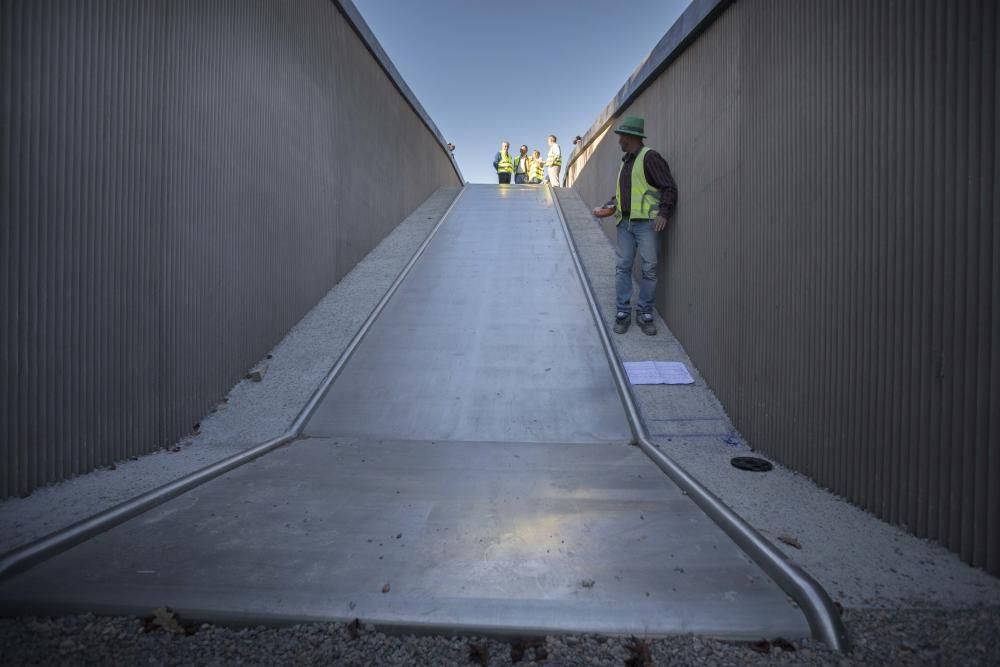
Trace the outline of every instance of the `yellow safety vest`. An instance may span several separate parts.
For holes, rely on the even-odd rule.
[[[540,181],[544,179],[544,165],[541,158],[536,159],[531,157],[529,164],[529,180],[539,179]]]
[[[643,147],[634,160],[631,176],[630,220],[650,220],[656,217],[660,203],[660,192],[647,182],[644,171],[644,158],[649,148]],[[618,223],[622,222],[621,205],[621,193],[620,189],[621,177],[621,172],[624,167],[624,161],[619,171],[616,187],[616,196],[617,208],[615,214]]]
[[[555,145],[550,146],[548,155],[546,161],[546,166],[561,166],[561,153],[554,154],[555,149],[556,151]]]
[[[497,173],[513,173],[513,162],[510,155],[507,153],[500,153],[500,159],[497,166]]]
[[[517,173],[522,159],[520,153],[513,158],[513,169],[514,173]],[[526,177],[530,169],[531,158],[529,154],[524,156],[525,164],[525,172]]]

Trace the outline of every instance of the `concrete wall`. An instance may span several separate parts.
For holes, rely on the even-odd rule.
[[[0,421],[0,496],[26,493],[41,485],[167,445],[183,435],[345,274],[432,191],[462,180],[439,135],[348,1],[321,0],[11,0],[0,4],[0,113],[3,119],[0,158],[0,351],[3,375]]]
[[[991,0],[782,0],[741,0],[732,4],[698,0],[597,121],[568,168],[568,181],[592,207],[610,196],[621,158],[614,135],[605,129],[619,115],[645,116],[649,145],[662,151],[673,168],[681,194],[677,215],[663,236],[657,306],[751,444],[890,522],[945,544],[968,562],[1000,575],[1000,218],[1000,135],[997,128],[1000,67],[1000,7]]]

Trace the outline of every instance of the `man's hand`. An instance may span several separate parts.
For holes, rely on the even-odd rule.
[[[605,218],[609,217],[614,214],[615,209],[613,208],[596,207],[592,211],[593,215],[599,218]]]
[[[667,217],[658,214],[654,222],[654,232],[661,232],[666,227],[667,221]]]

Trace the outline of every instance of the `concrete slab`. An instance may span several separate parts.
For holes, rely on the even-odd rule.
[[[4,614],[83,610],[142,615],[163,604],[190,618],[220,622],[265,622],[362,619],[382,626],[517,634],[526,630],[549,632],[596,632],[645,636],[691,632],[723,637],[804,636],[809,632],[802,614],[639,450],[629,445],[454,442],[367,442],[354,439],[302,440],[238,469],[21,575],[0,588],[0,609]]]
[[[631,434],[551,199],[542,187],[467,186],[465,193],[315,413],[304,432],[318,436],[353,436],[381,439],[542,442],[628,442]]]

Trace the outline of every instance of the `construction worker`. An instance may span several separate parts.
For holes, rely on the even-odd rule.
[[[632,273],[636,250],[638,248],[642,263],[636,314],[636,321],[643,333],[651,336],[657,334],[652,312],[657,276],[657,233],[663,231],[677,204],[677,188],[666,161],[659,153],[644,146],[644,118],[626,116],[614,131],[618,134],[620,147],[625,154],[618,176],[615,195],[604,205],[593,210],[595,216],[602,218],[614,215],[617,220],[618,261],[616,267],[616,311],[614,333],[624,334],[629,327],[631,319]]]
[[[541,157],[539,150],[534,150],[529,163],[529,183],[534,184],[539,184],[543,183],[545,178],[544,167],[544,162]]]
[[[545,163],[548,179],[552,187],[558,187],[560,174],[561,160],[561,150],[559,146],[555,135],[548,135],[549,150]]]
[[[515,184],[526,184],[528,179],[528,170],[530,157],[528,153],[528,147],[522,144],[519,155],[514,157],[514,180]]]
[[[496,170],[500,184],[510,184],[514,166],[513,161],[509,153],[509,142],[505,141],[501,143],[501,149],[496,155],[493,162],[494,169]]]

